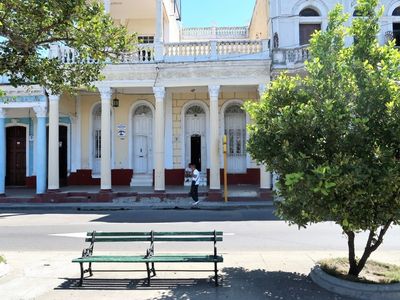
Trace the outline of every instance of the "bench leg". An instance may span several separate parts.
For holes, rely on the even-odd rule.
[[[215,286],[218,286],[219,285],[218,280],[218,273],[217,262],[214,262],[214,266],[215,278]]]
[[[151,263],[151,270],[153,274],[153,276],[156,276],[156,273],[154,263]]]
[[[80,275],[81,273],[80,277],[79,286],[82,286],[83,284],[83,278],[84,274],[83,263],[80,263]]]
[[[89,266],[89,270],[88,268],[90,276],[93,276],[92,269],[92,264],[90,261]]]
[[[150,286],[151,280],[151,272],[149,263],[146,263],[147,274],[148,282],[148,286]]]

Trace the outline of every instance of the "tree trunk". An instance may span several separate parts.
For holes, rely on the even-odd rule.
[[[370,230],[368,239],[365,247],[364,252],[361,258],[357,263],[355,252],[355,235],[354,231],[344,231],[348,237],[348,252],[349,268],[348,275],[351,275],[357,278],[364,267],[367,261],[370,256],[383,242],[383,238],[390,226],[393,220],[389,220],[381,229],[378,236],[377,240],[374,240],[374,237],[377,236],[377,232],[374,230]]]

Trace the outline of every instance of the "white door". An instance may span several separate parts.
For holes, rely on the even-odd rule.
[[[193,136],[201,136],[201,155],[200,159],[201,165],[201,169],[202,173],[205,173],[207,168],[206,149],[206,116],[204,110],[199,106],[192,106],[186,111],[185,120],[185,167],[191,162],[192,158],[191,140]]]
[[[246,116],[244,112],[239,105],[235,104],[228,107],[225,112],[225,133],[227,137],[227,153],[228,173],[246,173],[247,169],[246,158]]]
[[[147,173],[148,171],[148,144],[147,137],[148,136],[138,135],[134,138],[136,138],[135,149],[135,163],[136,161],[135,170],[138,173]]]
[[[134,173],[139,173],[143,174],[152,172],[152,112],[150,108],[146,106],[140,106],[137,110],[136,108],[133,118],[134,119],[133,126],[133,149]]]

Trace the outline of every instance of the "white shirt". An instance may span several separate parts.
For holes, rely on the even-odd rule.
[[[192,177],[192,181],[196,182],[195,183],[195,185],[199,185],[200,181],[200,173],[196,168],[193,172]]]

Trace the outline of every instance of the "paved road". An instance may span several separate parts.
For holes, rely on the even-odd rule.
[[[313,225],[306,229],[299,230],[296,226],[290,226],[275,217],[272,208],[262,209],[226,210],[219,211],[195,210],[156,210],[95,212],[91,211],[78,211],[74,210],[37,212],[37,210],[31,211],[0,211],[0,250],[7,251],[15,250],[20,251],[62,251],[81,250],[83,242],[83,231],[142,231],[155,230],[159,231],[210,230],[223,230],[226,234],[225,239],[220,247],[223,252],[237,252],[290,251],[325,251],[346,250],[346,241],[339,227],[331,222]],[[399,227],[394,227],[387,234],[382,250],[400,250]],[[190,244],[185,247],[189,250],[198,249],[198,245]],[[116,245],[120,249],[133,246]],[[358,245],[362,246],[361,238]]]
[[[292,300],[306,299],[315,300],[351,300],[328,292],[317,286],[306,276],[317,260],[325,257],[345,255],[346,241],[342,235],[339,227],[330,222],[314,225],[305,230],[299,230],[276,218],[272,209],[252,209],[209,211],[201,209],[195,210],[87,211],[61,210],[38,211],[38,210],[0,211],[0,253],[4,253],[13,271],[0,279],[1,299],[97,299],[153,299],[209,300],[218,299],[243,300],[273,299]],[[142,269],[137,265],[138,272],[120,273],[101,273],[88,280],[85,287],[77,288],[78,267],[69,261],[78,256],[85,245],[83,238],[86,231],[146,231],[151,229],[159,231],[196,230],[222,230],[225,234],[224,240],[218,248],[225,258],[222,271],[224,280],[221,288],[215,289],[208,279],[209,273],[199,272],[176,272],[177,266],[163,266],[168,272],[160,272],[155,281],[155,286],[147,289],[143,284],[145,275]],[[378,258],[389,262],[400,263],[399,252],[400,247],[399,228],[395,227],[389,232]],[[142,253],[148,244],[125,243],[121,244],[96,245],[95,251]],[[182,245],[174,244],[172,248],[173,252],[211,252],[213,245],[194,243]],[[171,245],[165,243],[157,245],[158,252],[171,250]],[[198,270],[198,265],[184,265],[177,269]],[[114,267],[120,269],[125,267],[119,265]]]

